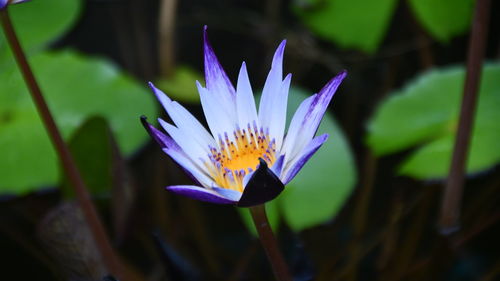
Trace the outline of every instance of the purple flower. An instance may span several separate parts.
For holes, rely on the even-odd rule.
[[[222,68],[208,40],[205,26],[204,31],[204,55],[206,88],[196,81],[201,101],[210,132],[180,104],[170,98],[150,83],[151,88],[175,125],[159,119],[159,123],[168,134],[165,134],[146,122],[146,118],[142,116],[142,122],[150,134],[160,145],[165,152],[187,172],[198,185],[185,185],[167,186],[168,190],[202,201],[223,204],[234,204],[241,207],[246,207],[264,203],[277,197],[309,159],[328,138],[327,134],[315,137],[316,131],[331,99],[339,85],[346,75],[345,70],[329,81],[319,93],[311,96],[303,101],[293,116],[287,134],[285,135],[287,100],[291,78],[289,73],[283,80],[282,67],[283,57],[286,41],[282,41],[275,52],[271,68],[264,86],[258,112],[257,111],[245,64],[242,64],[235,89]]]
[[[7,5],[11,4],[15,4],[25,2],[30,0],[0,0],[0,9],[2,9],[6,7]]]

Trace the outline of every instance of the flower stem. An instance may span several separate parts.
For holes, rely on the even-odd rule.
[[[13,52],[16,61],[20,70],[48,134],[54,146],[58,156],[75,192],[79,204],[82,209],[84,216],[99,250],[103,261],[110,272],[122,280],[121,267],[109,241],[103,226],[98,216],[89,194],[81,176],[53,118],[37,82],[29,65],[11,22],[7,7],[0,9],[0,20],[6,37]]]
[[[269,261],[270,262],[275,276],[277,280],[284,281],[288,281],[292,280],[292,279],[287,266],[278,248],[277,242],[268,221],[265,209],[265,204],[250,207],[250,211],[261,242]]]
[[[441,206],[441,212],[439,220],[440,231],[444,234],[449,234],[457,230],[459,226],[460,207],[463,193],[464,177],[467,157],[478,96],[478,91],[482,68],[482,60],[484,55],[488,30],[488,25],[490,10],[490,0],[476,0],[475,11],[469,43],[467,69],[463,93],[459,124],[455,142],[452,160]]]

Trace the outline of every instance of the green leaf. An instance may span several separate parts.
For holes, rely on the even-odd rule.
[[[121,151],[129,155],[148,139],[139,121],[139,115],[155,116],[155,106],[152,95],[145,87],[139,85],[129,77],[119,72],[115,66],[101,59],[87,58],[70,51],[56,53],[42,53],[32,57],[31,61],[34,71],[65,140],[90,116],[100,116],[106,119],[117,139]],[[0,71],[0,134],[0,170],[3,174],[0,178],[0,193],[24,193],[38,188],[44,185],[54,185],[59,178],[58,165],[56,156],[17,68],[13,66]]]
[[[465,71],[463,65],[449,68],[433,70],[422,75],[410,83],[402,90],[394,94],[381,104],[371,121],[369,121],[367,143],[375,153],[380,156],[407,149],[416,146],[421,146],[402,163],[399,173],[421,179],[444,178],[448,171],[458,122],[458,118]],[[478,105],[467,167],[467,173],[476,173],[489,168],[500,161],[500,152],[497,148],[500,135],[500,126],[497,122],[500,118],[500,79],[500,64],[489,64],[484,67],[480,89]]]
[[[68,143],[69,148],[84,181],[87,187],[92,195],[109,195],[113,182],[112,167],[113,169],[113,152],[110,131],[106,120],[101,117],[90,117],[73,133]],[[66,197],[75,197],[73,190],[70,186],[70,182],[64,176],[62,190]]]
[[[318,130],[317,135],[328,133],[330,137],[289,184],[278,198],[279,205],[283,214],[284,219],[293,230],[298,231],[323,223],[334,218],[353,190],[357,176],[353,156],[346,139],[331,114],[327,112]],[[292,87],[289,97],[288,121],[292,117],[300,103],[309,96],[302,90]]]
[[[318,35],[326,39],[334,42],[345,48],[352,48],[361,50],[368,53],[375,52],[385,35],[387,29],[389,25],[392,14],[397,2],[396,0],[326,0],[322,1],[316,0],[295,0],[294,11],[299,18],[314,32]]]
[[[45,46],[63,36],[66,32],[70,30],[78,18],[82,8],[82,0],[34,0],[28,2],[10,6],[9,11],[16,32],[25,51],[29,53],[39,51]],[[3,29],[0,29],[0,66],[4,65],[6,61],[13,62],[11,53],[3,33]]]
[[[200,100],[198,92],[195,81],[203,81],[204,79],[201,74],[185,66],[179,66],[176,70],[172,77],[165,79],[161,79],[156,82],[156,86],[167,94],[171,98],[175,100],[189,103],[198,104]]]
[[[469,28],[473,12],[474,4],[474,0],[441,0],[437,1],[433,0],[409,0],[410,7],[412,8],[413,12],[425,29],[436,39],[442,42],[448,42],[453,37],[465,33]]]

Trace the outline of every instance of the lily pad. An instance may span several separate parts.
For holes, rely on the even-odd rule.
[[[29,53],[40,51],[43,47],[64,35],[74,25],[80,14],[82,9],[82,0],[34,0],[28,2],[10,6],[8,9],[15,29],[23,48]],[[13,60],[2,29],[0,29],[0,67],[7,62],[12,63]]]
[[[90,193],[94,196],[109,195],[113,184],[113,151],[110,130],[106,120],[101,117],[90,117],[73,133],[68,142],[68,146],[72,154],[73,158]],[[74,189],[70,187],[71,183],[64,174],[63,177],[63,183],[61,189],[66,198],[75,198]]]
[[[409,0],[408,2],[411,7],[413,12],[423,26],[433,37],[442,42],[448,42],[453,37],[465,33],[470,27],[474,6],[474,0],[441,0],[437,1],[433,0]]]
[[[173,99],[177,101],[185,102],[194,104],[198,104],[200,101],[199,94],[196,85],[195,80],[204,81],[203,76],[199,73],[186,66],[179,66],[175,71],[173,75],[167,79],[164,78],[157,81],[156,86],[169,95]]]
[[[344,48],[355,48],[370,53],[374,53],[384,37],[397,2],[396,0],[327,0],[323,1],[315,0],[294,0],[294,11],[299,18],[314,32],[319,36],[336,43]]]
[[[450,163],[458,121],[459,111],[465,73],[465,69],[462,65],[448,68],[431,70],[412,81],[403,89],[393,94],[381,104],[369,124],[367,143],[377,155],[381,156],[418,146],[416,150],[403,162],[399,173],[421,179],[437,179],[446,177]],[[500,162],[500,152],[497,148],[500,137],[500,126],[497,122],[500,118],[500,79],[500,64],[488,64],[483,69],[479,95],[479,99],[474,126],[467,167],[467,173],[475,173],[483,171]]]
[[[154,116],[156,111],[152,96],[147,89],[119,71],[115,66],[102,59],[88,58],[71,51],[55,53],[40,53],[30,59],[35,73],[62,134],[66,139],[90,116],[100,116],[106,119],[117,139],[121,151],[129,155],[148,139],[139,122],[140,114]],[[0,144],[0,169],[2,173],[0,180],[0,193],[9,193],[20,194],[37,189],[42,186],[55,184],[60,177],[56,156],[23,81],[16,67],[12,66],[0,72]]]

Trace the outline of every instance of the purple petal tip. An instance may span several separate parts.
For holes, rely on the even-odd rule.
[[[320,142],[326,142],[329,137],[329,134],[328,133],[324,133],[324,134],[318,137]]]
[[[341,71],[337,76],[338,78],[343,80],[347,75],[348,74],[347,69],[346,71],[345,69]]]
[[[156,88],[154,84],[152,82],[148,82],[148,85],[152,91],[156,94],[157,94],[158,88]]]

